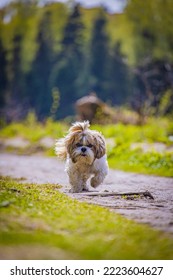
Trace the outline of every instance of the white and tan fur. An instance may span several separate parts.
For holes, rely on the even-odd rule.
[[[91,178],[90,182],[91,186],[95,188],[100,185],[103,181],[108,172],[108,166],[106,154],[106,149],[104,137],[97,131],[89,129],[89,124],[88,120],[83,122],[77,122],[72,125],[69,130],[68,134],[64,138],[57,141],[56,144],[55,151],[58,157],[62,159],[66,160],[66,165],[65,169],[69,177],[69,181],[71,186],[71,192],[81,192],[84,190],[88,190],[87,181]]]

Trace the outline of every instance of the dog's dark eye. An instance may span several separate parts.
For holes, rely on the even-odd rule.
[[[92,144],[88,144],[87,147],[92,148],[94,146]]]
[[[77,143],[76,146],[77,147],[81,147],[83,145],[81,143]]]

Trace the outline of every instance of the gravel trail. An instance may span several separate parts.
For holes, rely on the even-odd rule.
[[[83,201],[104,206],[111,209],[111,210],[121,214],[140,223],[146,223],[153,227],[169,233],[173,234],[173,178],[168,178],[130,173],[116,170],[110,170],[108,175],[103,184],[96,189],[98,191],[121,192],[119,193],[128,192],[139,192],[148,190],[154,197],[154,200],[143,197],[138,197],[131,199],[131,197],[125,198],[115,196],[99,197],[101,196],[90,197],[82,193],[80,194],[73,194],[69,193],[68,177],[64,171],[64,163],[59,161],[55,158],[46,157],[39,155],[34,155],[28,156],[2,153],[0,156],[0,175],[9,176],[16,178],[24,178],[21,180],[40,184],[45,183],[50,183],[63,185],[61,191],[74,198]]]

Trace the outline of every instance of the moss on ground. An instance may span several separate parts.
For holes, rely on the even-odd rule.
[[[28,246],[28,249],[34,245],[38,247],[53,248],[65,252],[66,258],[89,259],[173,259],[173,239],[169,236],[159,231],[154,230],[147,226],[138,224],[108,210],[102,207],[80,202],[70,198],[58,191],[60,186],[50,184],[40,185],[19,182],[8,178],[1,178],[0,183],[0,244],[1,248],[12,246],[18,246],[18,252],[16,253],[19,257],[21,246]],[[30,254],[32,259],[32,250]]]

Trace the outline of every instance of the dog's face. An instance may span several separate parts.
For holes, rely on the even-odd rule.
[[[69,134],[66,138],[66,147],[69,155],[73,162],[75,163],[78,161],[91,165],[94,161],[97,158],[101,158],[105,153],[105,143],[103,138],[99,132],[93,131],[88,129],[84,131],[77,131],[70,133]]]

